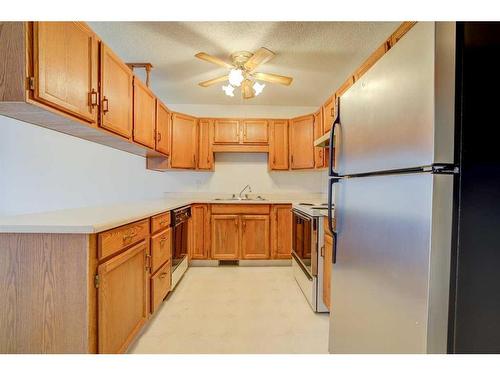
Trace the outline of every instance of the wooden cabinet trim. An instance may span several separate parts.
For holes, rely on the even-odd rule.
[[[228,203],[230,204],[211,204],[211,213],[214,214],[270,214],[270,204],[234,204]]]
[[[132,223],[100,233],[98,235],[98,255],[99,261],[109,257],[134,244],[146,238],[149,234],[149,219],[145,219],[140,221]]]

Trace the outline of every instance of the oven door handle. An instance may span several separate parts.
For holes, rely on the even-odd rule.
[[[311,282],[313,279],[312,275],[309,272],[306,268],[299,256],[297,255],[295,251],[292,250],[292,255],[295,260],[306,276]]]

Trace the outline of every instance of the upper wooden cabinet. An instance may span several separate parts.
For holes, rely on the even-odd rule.
[[[213,141],[214,144],[238,144],[240,140],[239,131],[239,120],[216,119],[213,126],[214,130],[214,134]]]
[[[324,133],[328,132],[331,128],[335,117],[335,95],[333,95],[323,104],[322,109],[322,121],[323,133]]]
[[[269,150],[269,170],[289,170],[289,141],[288,120],[271,120],[269,126],[270,133]]]
[[[171,167],[173,168],[196,169],[197,163],[196,158],[198,146],[197,139],[197,135],[198,131],[197,126],[197,119],[193,117],[177,113],[172,114],[172,133],[171,156]]]
[[[273,205],[271,213],[271,236],[272,258],[277,259],[291,259],[292,237],[292,218],[291,205]]]
[[[78,22],[35,22],[33,26],[33,99],[80,118],[93,124],[97,123],[98,109],[98,58],[97,41],[95,35],[85,24]]]
[[[314,118],[311,114],[307,116],[303,116],[290,120],[289,130],[290,136],[290,155],[291,169],[310,169],[314,168],[314,148],[313,144],[314,140],[314,129],[313,124]]]
[[[133,85],[134,89],[133,94],[134,102],[133,100],[134,110],[133,137],[134,141],[144,145],[153,149],[155,148],[156,106],[156,98],[149,88],[136,77],[135,76]]]
[[[239,215],[232,214],[230,215],[211,215],[211,255],[213,259],[226,260],[234,260],[239,259],[239,252],[240,222]]]
[[[268,259],[270,258],[270,220],[269,215],[242,215],[241,218],[241,246],[240,244],[242,258],[247,260]]]
[[[167,108],[160,100],[156,100],[156,150],[164,154],[168,155],[170,154],[171,136],[171,114]]]
[[[268,144],[269,140],[268,120],[242,120],[241,123],[242,131],[242,135],[241,139],[242,143],[247,144]]]
[[[320,138],[323,134],[322,108],[320,108],[314,115],[314,139]],[[315,168],[319,169],[325,167],[325,149],[320,147],[314,147],[314,156]]]
[[[198,141],[198,164],[196,168],[206,170],[212,170],[213,168],[214,158],[212,150],[211,135],[211,120],[205,119],[200,119],[198,127],[199,128]]]
[[[101,68],[100,72],[101,78],[101,127],[130,139],[132,133],[133,84],[133,75],[131,70],[112,51],[103,43],[101,43],[101,58],[100,62]]]

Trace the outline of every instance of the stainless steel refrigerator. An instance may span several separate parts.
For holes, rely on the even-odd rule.
[[[447,351],[454,184],[458,170],[455,160],[455,69],[456,23],[419,22],[341,97],[330,144],[334,144],[335,165],[330,163],[329,199],[334,203],[336,224],[332,284],[329,349],[331,353],[443,353]]]

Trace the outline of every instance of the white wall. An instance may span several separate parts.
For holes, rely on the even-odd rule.
[[[216,154],[216,172],[157,172],[145,170],[145,159],[128,153],[8,118],[0,116],[0,215],[42,211],[162,197],[164,192],[237,192],[247,183],[251,184],[254,193],[306,192],[323,192],[323,172],[267,172],[267,156],[263,154]],[[258,116],[268,117],[263,114]]]

